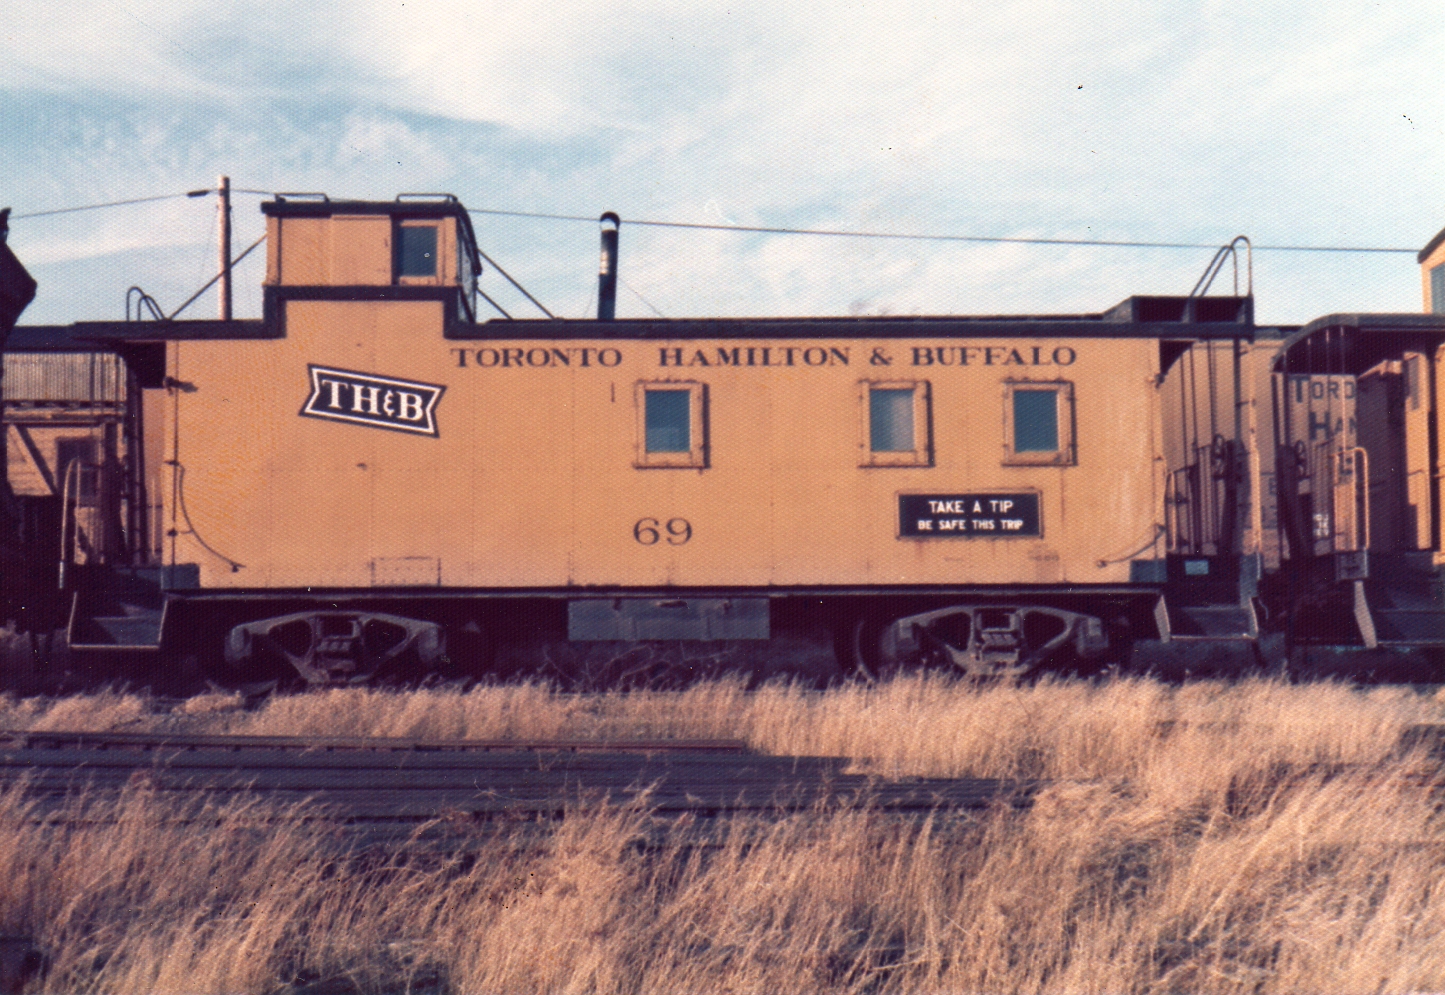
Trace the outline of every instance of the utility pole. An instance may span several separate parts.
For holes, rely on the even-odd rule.
[[[218,315],[221,320],[230,320],[232,316],[231,243],[231,220],[230,181],[228,176],[218,176],[218,218],[219,241],[218,250],[219,260]]]

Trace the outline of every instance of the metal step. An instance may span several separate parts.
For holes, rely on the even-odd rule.
[[[160,641],[163,611],[159,609],[143,608],[131,605],[121,605],[122,614],[87,616],[73,610],[68,633],[71,650],[158,650]]]
[[[1406,647],[1445,646],[1445,603],[1437,579],[1402,575],[1391,578],[1392,582],[1379,578],[1364,585],[1361,595],[1367,606],[1377,645]]]
[[[1258,627],[1252,605],[1182,605],[1170,603],[1168,607],[1171,640],[1181,641],[1194,640],[1252,640],[1258,638]]]
[[[1372,613],[1379,645],[1415,646],[1436,645],[1445,646],[1445,611],[1437,609],[1373,609]]]

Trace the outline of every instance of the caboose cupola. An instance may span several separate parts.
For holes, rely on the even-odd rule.
[[[445,194],[400,195],[393,201],[332,200],[324,194],[281,194],[261,207],[267,218],[268,246],[266,289],[268,318],[279,315],[278,302],[288,299],[413,300],[440,299],[457,318],[473,322],[480,259],[468,213],[453,195]]]

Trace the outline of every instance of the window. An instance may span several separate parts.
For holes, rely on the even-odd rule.
[[[636,466],[640,468],[667,467],[700,468],[707,466],[706,429],[706,390],[704,384],[693,382],[664,382],[638,382],[636,391],[638,438]]]
[[[929,384],[925,381],[864,381],[860,386],[862,466],[930,466],[932,459],[929,407]]]
[[[56,483],[57,493],[66,495],[75,500],[80,507],[97,507],[99,495],[96,439],[88,437],[62,438],[56,440]]]
[[[1011,381],[1005,383],[1004,404],[1005,453],[1004,463],[1011,465],[1073,465],[1076,461],[1073,434],[1073,386],[1066,382],[1043,382]]]
[[[1431,309],[1433,314],[1440,315],[1445,315],[1445,264],[1433,267],[1430,271],[1430,283]]]
[[[439,226],[433,223],[402,222],[397,229],[397,277],[404,282],[434,282],[439,275]]]

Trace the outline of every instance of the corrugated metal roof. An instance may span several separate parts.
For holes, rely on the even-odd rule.
[[[7,353],[4,358],[3,380],[0,384],[0,394],[7,404],[29,402],[59,402],[101,404],[120,404],[124,401],[125,372],[118,356],[113,353]]]

